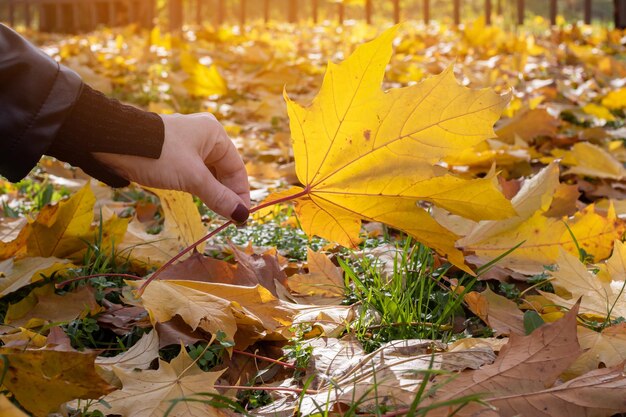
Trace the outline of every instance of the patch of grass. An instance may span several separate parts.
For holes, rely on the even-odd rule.
[[[222,363],[223,354],[226,352],[226,349],[234,347],[234,342],[226,340],[226,334],[220,331],[217,332],[215,342],[209,345],[207,342],[198,342],[192,345],[188,346],[188,353],[193,360],[197,360],[197,363],[200,368],[205,371],[209,371]]]
[[[41,181],[34,179],[29,176],[17,183],[12,185],[6,184],[0,186],[0,195],[12,193],[17,195],[10,202],[2,201],[2,216],[7,217],[16,218],[35,211],[39,211],[44,207],[49,204],[57,202],[71,193],[64,187],[56,188],[45,180]]]
[[[448,339],[452,333],[453,323],[455,316],[465,316],[461,304],[463,294],[471,289],[475,278],[464,275],[457,284],[458,292],[454,291],[445,275],[449,269],[449,265],[436,266],[432,250],[408,238],[397,246],[392,273],[388,276],[383,275],[376,259],[365,256],[359,258],[355,263],[339,259],[339,263],[345,272],[346,285],[351,291],[347,301],[360,304],[360,315],[349,330],[353,332],[364,345],[366,351],[371,352],[387,341],[416,338]]]

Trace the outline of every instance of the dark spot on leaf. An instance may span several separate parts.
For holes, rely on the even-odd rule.
[[[366,141],[369,141],[370,139],[371,134],[371,130],[368,129],[363,132],[363,135]]]

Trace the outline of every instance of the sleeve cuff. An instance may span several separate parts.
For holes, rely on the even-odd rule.
[[[125,105],[116,100],[110,99],[101,93],[85,85],[70,114],[59,131],[47,154],[81,168],[89,174],[110,185],[116,187],[128,185],[128,181],[116,175],[109,169],[95,160],[92,155],[93,152],[100,152],[138,156],[159,159],[164,141],[164,126],[161,117],[154,113],[147,112],[131,106]]]

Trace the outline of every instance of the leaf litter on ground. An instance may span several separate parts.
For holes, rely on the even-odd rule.
[[[144,277],[220,223],[185,194],[130,188],[123,201],[113,201],[107,188],[87,184],[79,172],[46,162],[21,185],[3,183],[0,255],[5,380],[0,405],[19,415],[4,399],[13,400],[34,415],[45,415],[70,400],[66,407],[82,407],[73,399],[106,397],[87,406],[106,414],[157,415],[231,415],[233,411],[202,401],[169,402],[199,393],[230,397],[245,389],[271,390],[274,402],[251,412],[261,415],[309,415],[321,412],[380,413],[446,415],[462,405],[458,415],[609,415],[625,411],[623,361],[626,356],[621,303],[624,279],[623,216],[625,212],[623,124],[626,95],[612,81],[626,75],[620,31],[599,31],[590,27],[555,28],[549,35],[507,33],[480,20],[455,30],[435,25],[393,28],[352,52],[354,46],[377,35],[374,28],[357,24],[338,34],[331,26],[301,27],[296,42],[280,42],[291,29],[279,26],[244,34],[202,28],[187,38],[152,30],[149,47],[134,28],[94,32],[85,44],[80,37],[62,36],[45,39],[48,51],[83,74],[86,81],[123,99],[159,112],[213,111],[222,120],[247,162],[256,201],[298,196],[295,212],[277,209],[258,220],[324,237],[330,244],[288,260],[275,251],[210,246],[220,259],[206,258],[202,247],[153,281],[138,300],[132,292]],[[354,332],[363,312],[358,305],[343,305],[353,286],[333,262],[347,253],[332,242],[359,247],[359,253],[346,257],[376,257],[376,247],[394,244],[394,228],[381,235],[363,233],[362,222],[385,222],[439,251],[435,267],[446,261],[469,273],[497,259],[497,278],[520,286],[519,297],[510,299],[485,288],[486,281],[467,289],[457,283],[460,271],[448,268],[439,282],[448,298],[461,297],[467,307],[507,340],[478,338],[480,329],[466,310],[455,311],[456,322],[445,323],[462,338],[449,347],[450,331],[438,329],[439,340],[395,340],[368,354],[363,344],[371,331]],[[107,266],[93,273],[120,273],[120,280],[91,278],[91,290],[78,280],[54,292],[50,283],[76,277],[76,269],[87,263]],[[30,206],[27,190],[43,178],[57,189],[72,188],[74,195],[53,205],[43,186]],[[47,387],[48,381],[67,384],[68,389],[41,402],[31,386]],[[534,311],[544,323],[527,335],[523,311]],[[343,64],[330,64],[322,81],[323,57],[347,57]],[[154,195],[160,203],[142,214],[144,195]],[[61,331],[56,325],[63,324],[71,341],[47,343]],[[105,352],[72,347],[92,338]],[[386,260],[388,273],[398,273],[396,255]],[[218,336],[227,343],[217,358],[212,354]],[[287,109],[279,94],[287,83]],[[22,212],[30,216],[26,223],[13,220]],[[391,41],[401,31],[393,55]],[[377,310],[368,325],[376,329]],[[56,357],[59,348],[65,354],[63,364]],[[192,360],[192,347],[203,354]]]

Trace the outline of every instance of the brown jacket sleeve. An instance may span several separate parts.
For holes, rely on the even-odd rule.
[[[92,157],[92,152],[102,152],[159,158],[164,138],[163,122],[158,115],[125,105],[109,98],[85,85],[76,73],[53,60],[6,26],[0,24],[0,173],[13,182],[24,178],[44,153],[81,168],[90,175],[115,187],[124,186],[129,183]]]

